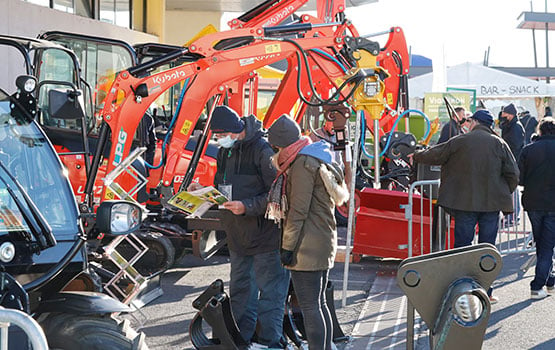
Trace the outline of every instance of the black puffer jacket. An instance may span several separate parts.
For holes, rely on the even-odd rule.
[[[500,126],[502,131],[502,137],[508,145],[515,159],[519,159],[520,153],[524,146],[525,134],[524,128],[516,116],[510,121],[502,122]]]
[[[520,179],[519,184],[524,186],[522,201],[525,210],[529,211],[538,210],[555,211],[555,135],[547,135],[538,137],[535,141],[523,148],[519,161],[520,175]]]
[[[229,249],[241,255],[252,255],[279,249],[280,235],[278,228],[273,222],[264,218],[267,205],[267,197],[271,184],[276,176],[276,171],[271,162],[270,158],[274,153],[267,141],[263,138],[262,123],[252,115],[244,118],[246,135],[244,139],[236,142],[231,149],[220,148],[217,158],[217,171],[214,181],[215,188],[222,184],[232,184],[232,200],[242,201],[245,206],[246,210],[245,215],[236,215],[224,209],[222,220],[226,230]]]

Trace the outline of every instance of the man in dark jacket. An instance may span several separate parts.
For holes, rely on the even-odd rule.
[[[511,103],[503,108],[501,114],[499,122],[500,127],[502,132],[501,136],[509,146],[510,149],[516,160],[520,156],[520,152],[524,146],[525,134],[524,128],[516,116],[517,116],[517,110],[514,104]]]
[[[552,272],[553,252],[555,245],[555,137],[555,119],[546,116],[539,124],[539,137],[532,143],[523,148],[519,161],[520,175],[520,185],[524,186],[522,199],[523,205],[531,221],[534,239],[536,243],[536,253],[537,259],[534,278],[531,282],[531,299],[540,299],[554,292],[555,276]],[[547,286],[547,292],[542,287]]]
[[[520,153],[525,143],[525,133],[524,128],[518,119],[517,114],[517,110],[514,104],[511,103],[502,109],[499,124],[502,132],[501,135],[502,137],[508,145],[515,159],[519,159]],[[519,221],[520,203],[519,193],[515,192],[513,195],[513,199],[515,210],[514,214],[506,216],[505,221],[505,226],[510,226]]]
[[[470,132],[451,139],[445,143],[437,145],[426,150],[415,153],[414,160],[421,163],[433,165],[441,165],[441,184],[439,189],[438,204],[446,209],[455,218],[455,247],[470,245],[476,233],[475,226],[479,226],[479,242],[495,244],[498,228],[498,220],[500,211],[507,212],[513,212],[513,206],[511,194],[517,186],[519,171],[515,160],[507,144],[492,131],[493,118],[488,110],[479,110],[471,116]]]
[[[282,266],[280,260],[280,234],[277,226],[271,221],[264,218],[267,205],[267,198],[270,187],[276,175],[276,171],[271,162],[274,151],[263,137],[262,124],[254,115],[240,118],[235,111],[226,106],[218,106],[214,110],[210,127],[221,147],[217,157],[217,171],[213,184],[230,199],[224,206],[222,221],[226,229],[231,264],[230,283],[230,295],[233,314],[245,341],[250,342],[255,332],[257,319],[260,327],[257,336],[257,342],[270,348],[283,348],[280,342],[283,332],[282,328],[285,302],[289,284],[289,274]]]
[[[464,107],[455,107],[455,113],[452,120],[451,118],[448,123],[445,124],[442,128],[440,136],[437,142],[438,145],[447,141],[451,138],[463,133],[462,127],[465,122],[466,124],[466,111]]]

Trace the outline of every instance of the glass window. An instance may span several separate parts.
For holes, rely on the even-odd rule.
[[[91,18],[93,18],[93,14],[91,0],[74,0],[74,3],[75,13],[80,16]]]
[[[73,61],[68,53],[62,50],[56,49],[47,49],[42,52],[40,63],[38,80],[42,82],[46,80],[76,83],[75,78],[75,69]],[[67,90],[69,86],[53,83],[48,83],[40,86],[38,93],[38,101],[40,120],[43,125],[52,126],[69,129],[80,130],[81,121],[72,119],[71,120],[52,118],[48,112],[48,105],[47,101],[48,95],[48,91],[52,89],[63,89]]]
[[[56,235],[62,233],[76,233],[77,213],[73,196],[66,177],[63,173],[60,163],[52,148],[48,145],[48,141],[34,122],[29,123],[16,120],[14,116],[24,112],[15,110],[19,108],[16,104],[10,103],[10,97],[0,90],[0,161],[17,180],[33,201]],[[8,176],[5,171],[1,171],[0,192],[0,232],[6,232],[27,230],[28,226],[20,212],[13,198],[6,189]],[[10,185],[17,195],[19,191]]]
[[[55,40],[70,49],[75,53],[81,64],[82,72],[85,79],[92,89],[94,109],[94,116],[89,116],[88,124],[91,128],[90,133],[96,134],[101,120],[96,120],[98,113],[103,106],[104,99],[114,79],[116,73],[133,65],[132,55],[123,47],[116,45],[107,44],[71,38]]]
[[[53,7],[54,9],[69,13],[74,13],[74,1],[72,0],[54,0]]]
[[[130,27],[130,6],[129,1],[115,0],[100,0],[100,20],[109,23],[128,28]]]

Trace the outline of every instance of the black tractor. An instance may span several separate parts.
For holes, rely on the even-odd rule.
[[[131,330],[128,323],[117,320],[113,315],[132,311],[129,307],[108,295],[97,292],[96,279],[90,274],[86,248],[86,236],[83,225],[84,215],[80,213],[65,170],[55,150],[43,131],[36,122],[37,102],[34,94],[37,87],[37,81],[33,76],[23,75],[16,79],[17,90],[11,95],[0,88],[0,306],[7,309],[15,309],[31,315],[40,324],[46,335],[49,347],[55,349],[147,349],[143,334]],[[140,207],[126,201],[105,201],[90,217],[95,217],[97,230],[114,235],[125,235],[139,227],[142,221],[143,213]],[[83,112],[78,99],[71,92],[49,94],[53,114],[63,111],[67,115],[75,115]],[[13,325],[9,330],[9,349],[27,349],[31,341],[27,334]]]

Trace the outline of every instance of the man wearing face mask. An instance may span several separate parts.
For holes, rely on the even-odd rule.
[[[217,170],[213,184],[230,199],[224,206],[221,219],[226,229],[231,268],[230,277],[230,295],[233,314],[243,338],[248,344],[252,341],[258,319],[259,327],[256,336],[256,342],[270,348],[284,348],[281,343],[284,308],[289,282],[289,274],[282,266],[280,260],[280,232],[274,222],[264,218],[266,210],[268,193],[271,185],[276,176],[276,170],[271,161],[274,152],[263,136],[262,123],[253,115],[242,118],[233,110],[226,106],[219,106],[214,109],[210,126],[220,147],[217,158]]]
[[[515,159],[519,159],[520,154],[525,144],[525,131],[523,126],[517,116],[518,112],[514,104],[511,103],[503,108],[499,119],[499,123],[501,130],[501,136],[508,145]],[[515,208],[515,212],[511,215],[506,216],[504,225],[508,227],[513,225],[519,221],[520,203],[520,198],[519,193],[517,190],[513,195],[513,199]]]

